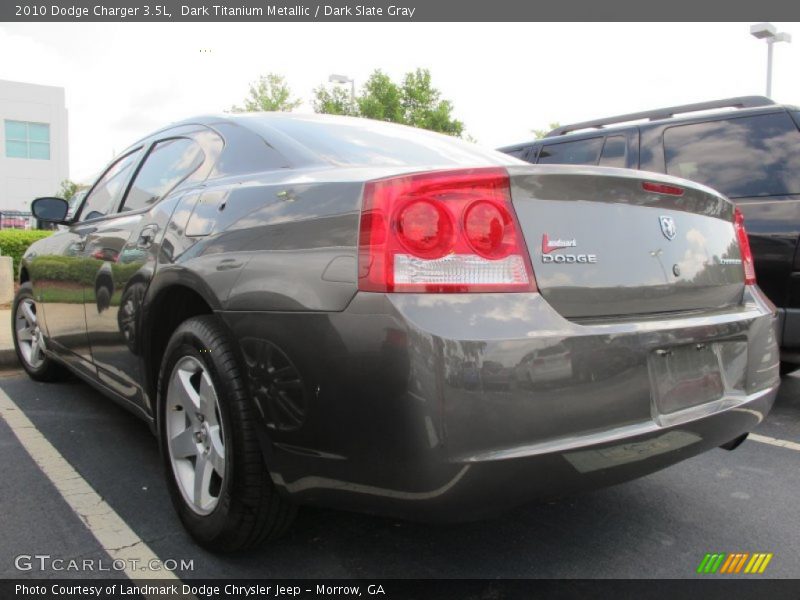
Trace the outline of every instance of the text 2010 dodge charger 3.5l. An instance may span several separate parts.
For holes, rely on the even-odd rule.
[[[717,446],[732,447],[766,416],[779,383],[774,308],[756,286],[741,214],[714,190],[667,176],[598,167],[539,167],[438,134],[367,120],[276,113],[197,118],[173,125],[137,142],[111,163],[73,211],[61,199],[38,199],[32,208],[39,218],[64,224],[60,231],[32,245],[23,258],[13,316],[17,353],[34,380],[57,380],[66,367],[150,422],[159,438],[170,492],[182,521],[199,543],[216,550],[241,549],[282,533],[300,504],[325,505],[423,519],[470,519],[536,498],[555,496],[635,478]]]

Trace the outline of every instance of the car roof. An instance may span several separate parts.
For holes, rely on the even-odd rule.
[[[443,168],[503,166],[522,162],[508,155],[454,136],[402,124],[359,117],[310,113],[266,112],[203,114],[179,121],[151,133],[130,146],[125,152],[163,138],[191,133],[191,127],[208,127],[223,137],[226,141],[254,136],[281,155],[292,168],[342,166],[410,166]]]
[[[430,133],[426,130],[396,123],[350,116],[313,113],[300,113],[290,112],[272,111],[270,112],[214,113],[200,115],[177,121],[149,134],[138,141],[147,139],[174,128],[190,125],[201,125],[211,127],[220,123],[230,123],[237,124],[257,132],[258,128],[254,126],[254,122],[278,124],[289,121],[297,123],[302,122],[317,124],[329,123],[334,124],[349,124],[361,127],[366,123],[373,127],[400,128],[417,132],[421,134]]]
[[[786,104],[777,104],[766,98],[760,97],[743,97],[669,108],[600,119],[560,127],[548,133],[545,137],[502,147],[497,150],[508,152],[548,143],[555,143],[624,133],[633,129],[644,129],[660,127],[666,124],[691,123],[750,115],[767,114],[789,110],[794,111],[799,110],[797,106]],[[751,101],[754,105],[738,107],[733,103],[738,100]],[[692,111],[682,112],[672,115],[665,113],[693,108],[699,107]],[[719,108],[704,108],[715,105]]]

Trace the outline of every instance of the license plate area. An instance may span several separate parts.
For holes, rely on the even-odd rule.
[[[655,350],[649,357],[649,369],[656,413],[662,415],[669,415],[686,409],[720,400],[726,394],[725,372],[721,358],[731,348],[723,348],[725,343],[716,342],[685,345]]]

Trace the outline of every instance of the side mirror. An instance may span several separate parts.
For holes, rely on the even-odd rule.
[[[31,210],[34,216],[39,220],[47,222],[62,223],[66,222],[69,208],[68,202],[64,199],[53,197],[42,197],[34,200],[31,205]]]

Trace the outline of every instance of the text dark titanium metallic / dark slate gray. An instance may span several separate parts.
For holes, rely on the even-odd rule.
[[[258,114],[199,118],[166,128],[133,145],[100,177],[67,227],[30,247],[23,260],[14,316],[21,361],[35,379],[55,379],[63,364],[148,421],[159,435],[172,498],[183,521],[198,541],[216,550],[245,547],[280,533],[291,520],[294,504],[324,505],[423,519],[471,519],[537,498],[556,496],[638,477],[706,450],[738,440],[764,419],[779,384],[774,308],[743,272],[751,266],[743,229],[731,203],[709,188],[679,179],[608,168],[539,167],[444,136],[385,123],[334,117]],[[39,200],[33,210],[53,220],[66,219],[57,200]]]

